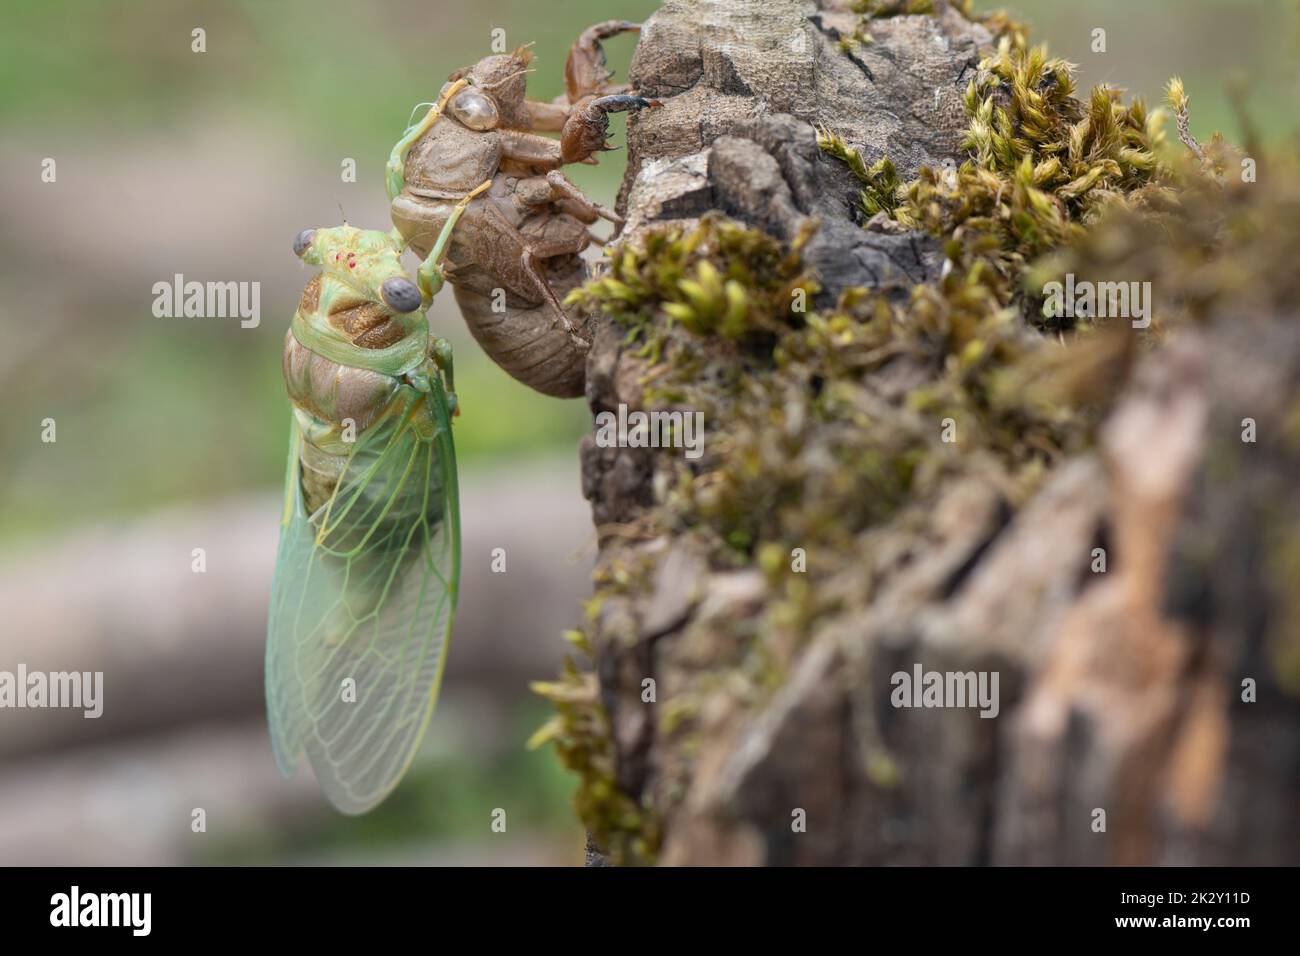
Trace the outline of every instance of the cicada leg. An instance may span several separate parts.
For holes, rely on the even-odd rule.
[[[429,130],[442,114],[449,99],[469,84],[464,78],[453,82],[425,115],[421,122],[410,127],[392,149],[385,171],[386,186],[390,202],[403,190],[405,184],[404,177],[404,169],[407,156],[414,143]]]
[[[421,366],[407,373],[405,377],[406,382],[418,391],[427,395],[433,391],[432,379],[441,374],[441,381],[451,414],[454,416],[459,414],[458,402],[454,390],[454,369],[451,343],[444,338],[436,337],[430,339],[428,350],[428,360]]]
[[[430,355],[434,364],[442,373],[449,407],[453,416],[459,416],[459,406],[454,385],[454,368],[452,347],[449,341],[440,337],[432,339],[430,347]]]
[[[611,88],[606,85],[613,74],[607,67],[605,54],[601,41],[625,32],[640,32],[641,25],[630,21],[609,20],[592,26],[585,30],[571,46],[564,72],[567,97],[571,104],[592,94],[627,92],[627,87]]]
[[[478,186],[457,203],[447,221],[443,226],[435,242],[417,272],[417,283],[421,291],[426,308],[442,287],[445,281],[441,260],[449,243],[455,226],[472,200],[492,185],[490,178]]]

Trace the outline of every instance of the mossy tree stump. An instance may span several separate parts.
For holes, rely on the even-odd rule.
[[[594,598],[577,645],[590,657],[547,690],[561,711],[551,735],[582,780],[578,798],[596,862],[694,864],[1295,863],[1300,834],[1298,546],[1300,451],[1300,330],[1288,290],[1221,298],[1170,281],[1168,295],[1197,298],[1197,322],[1148,342],[1120,329],[1076,345],[1069,330],[1048,335],[1020,315],[1001,339],[1039,360],[1050,350],[1067,399],[1087,405],[1093,424],[1041,456],[1002,454],[986,418],[954,411],[955,442],[944,441],[939,410],[917,397],[975,353],[907,352],[837,366],[797,355],[813,332],[786,337],[781,328],[822,322],[828,342],[855,334],[853,320],[828,318],[856,288],[906,315],[916,287],[944,282],[947,238],[865,215],[853,171],[818,148],[817,128],[835,131],[869,166],[888,156],[901,180],[962,163],[968,119],[962,100],[996,29],[939,0],[930,14],[862,18],[843,4],[781,0],[669,0],[643,27],[629,82],[664,105],[630,121],[620,250],[676,228],[659,252],[616,262],[612,277],[628,280],[625,321],[601,320],[587,367],[592,413],[658,408],[706,412],[706,454],[690,463],[677,450],[602,446],[590,435],[582,447],[583,481],[601,541]],[[677,281],[672,244],[694,234],[723,279],[761,251],[750,232],[797,253],[812,283],[759,270],[735,314],[750,317],[753,335],[710,324],[707,289],[666,311],[653,290]],[[998,674],[997,716],[971,709],[894,707],[892,674],[923,670]],[[1136,230],[1095,249],[1089,262],[1159,279],[1169,260]],[[1257,276],[1300,248],[1293,226],[1246,252]],[[812,293],[805,319],[778,299],[797,287]],[[1257,442],[1240,441],[1244,418],[1257,422]],[[1267,202],[1300,203],[1298,189]],[[1009,440],[1033,443],[1028,425]]]

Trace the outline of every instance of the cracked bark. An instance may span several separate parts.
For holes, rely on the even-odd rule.
[[[1138,363],[1095,453],[1061,465],[1031,500],[1012,501],[996,465],[974,470],[872,534],[886,572],[868,600],[823,623],[789,663],[786,684],[759,710],[741,709],[720,698],[691,756],[656,735],[656,705],[641,702],[641,680],[655,677],[662,702],[681,678],[708,664],[716,619],[756,618],[768,600],[758,572],[714,569],[682,539],[624,534],[655,502],[655,459],[644,450],[583,445],[583,483],[601,539],[601,564],[643,562],[653,568],[644,591],[604,602],[594,643],[600,698],[612,722],[620,788],[665,810],[662,862],[673,864],[1295,863],[1300,836],[1297,700],[1281,691],[1266,658],[1262,625],[1278,598],[1256,572],[1265,518],[1250,488],[1278,493],[1300,470],[1295,450],[1270,449],[1247,487],[1206,469],[1207,446],[1246,413],[1282,415],[1300,380],[1300,341],[1281,326],[1267,343],[1233,334],[1228,323],[1212,324]],[[618,205],[628,218],[622,240],[717,209],[788,242],[811,217],[821,226],[804,253],[824,285],[818,304],[832,303],[844,287],[862,285],[898,294],[937,277],[943,259],[934,238],[882,226],[865,229],[852,203],[860,187],[845,166],[822,156],[813,129],[825,123],[860,148],[868,163],[888,154],[903,175],[957,160],[965,124],[961,93],[990,36],[938,0],[939,14],[873,21],[874,43],[847,57],[835,43],[857,18],[832,0],[669,0],[644,26],[631,71],[631,84],[664,104],[629,121],[627,173]],[[889,675],[919,662],[929,671],[998,671],[1001,709],[995,720],[973,711],[893,709]],[[641,361],[623,347],[622,331],[599,327],[589,356],[587,393],[593,412],[640,407]],[[1239,373],[1259,361],[1272,369],[1276,392],[1264,396]],[[1092,549],[1105,541],[1114,563],[1107,575],[1090,573]],[[1259,703],[1242,704],[1238,682],[1247,676],[1259,681]],[[1207,560],[1203,541],[1223,530],[1231,548]],[[665,792],[684,762],[689,768],[685,793]],[[1094,808],[1107,810],[1108,832],[1092,832]],[[807,832],[791,831],[795,808],[806,811]]]

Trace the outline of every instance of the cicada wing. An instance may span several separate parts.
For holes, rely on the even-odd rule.
[[[332,600],[329,576],[323,573],[312,575],[315,534],[305,508],[299,477],[299,458],[302,436],[295,416],[291,415],[288,460],[285,482],[285,501],[272,588],[265,659],[265,684],[268,721],[274,755],[278,766],[285,775],[291,775],[302,757],[307,724],[303,698],[296,685],[294,654],[297,632],[311,630],[319,626]]]
[[[291,470],[293,512],[284,526],[274,585],[267,653],[267,695],[274,746],[280,767],[289,773],[304,750],[328,799],[344,813],[361,813],[375,806],[395,787],[413,759],[434,707],[454,617],[459,571],[459,520],[454,455],[447,404],[438,382],[432,395],[418,395],[403,413],[370,425],[357,441],[327,502],[307,515],[300,470]]]

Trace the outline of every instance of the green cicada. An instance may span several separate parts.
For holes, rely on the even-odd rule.
[[[456,410],[450,348],[429,333],[425,310],[444,282],[440,260],[464,204],[452,214],[413,283],[401,266],[402,240],[392,234],[344,226],[302,231],[293,243],[296,254],[322,271],[307,284],[284,344],[283,372],[293,408],[283,518],[269,615],[265,695],[276,762],[287,776],[305,753],[329,802],[345,813],[364,813],[384,799],[410,766],[434,708],[455,613],[460,559],[457,475],[451,423]]]

